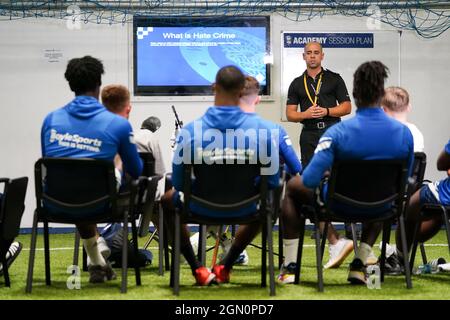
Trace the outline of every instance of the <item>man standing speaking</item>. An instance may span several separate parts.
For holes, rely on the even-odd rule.
[[[307,67],[305,72],[300,76],[293,80],[289,87],[287,100],[286,113],[288,121],[293,122],[299,122],[303,124],[303,128],[300,137],[300,147],[302,165],[304,169],[310,161],[320,138],[325,131],[332,125],[340,121],[340,117],[351,113],[351,105],[349,95],[344,82],[340,75],[329,70],[323,69],[321,65],[324,55],[321,44],[317,42],[310,42],[305,45],[303,56]],[[300,105],[300,111],[298,111],[298,105]]]

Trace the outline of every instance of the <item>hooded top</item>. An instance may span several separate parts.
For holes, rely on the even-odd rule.
[[[87,96],[78,96],[65,106],[48,114],[44,121],[41,131],[41,140],[42,156],[51,157],[93,158],[113,161],[116,154],[119,154],[122,160],[125,171],[135,178],[139,176],[142,171],[142,162],[138,154],[136,146],[134,143],[133,134],[131,126],[126,119],[110,112],[101,104],[95,98]]]
[[[279,154],[279,132],[270,127],[261,119],[251,114],[245,113],[237,106],[217,106],[209,108],[202,117],[184,126],[177,137],[177,145],[174,155],[172,166],[172,180],[174,188],[181,191],[183,187],[183,164],[199,163],[221,159],[239,159],[254,160],[270,166],[267,171],[269,187],[278,186]],[[236,212],[226,212],[227,216],[246,214],[255,212],[255,205]],[[191,205],[191,209],[201,214],[220,214]],[[195,194],[195,181],[192,189]]]

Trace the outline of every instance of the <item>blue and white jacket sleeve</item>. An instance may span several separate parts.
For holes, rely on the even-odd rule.
[[[326,131],[320,139],[317,146],[312,159],[308,166],[307,166],[303,172],[303,183],[307,188],[314,189],[320,185],[321,180],[323,176],[326,171],[331,169],[335,156],[335,152],[338,148],[338,136],[339,132],[335,128],[337,127],[332,127]]]
[[[294,175],[302,171],[302,167],[300,162],[292,146],[292,142],[291,142],[290,138],[286,132],[283,127],[279,126],[280,133],[279,140],[279,150],[280,156],[284,159],[287,169],[288,173]]]
[[[126,121],[127,122],[121,122],[116,128],[119,139],[119,145],[118,152],[121,158],[124,167],[124,171],[131,175],[132,177],[137,178],[142,172],[143,166],[142,161],[139,156],[134,140],[132,129],[130,124]]]

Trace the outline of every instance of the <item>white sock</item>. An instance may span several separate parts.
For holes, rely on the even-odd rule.
[[[87,239],[83,239],[83,244],[92,265],[98,265],[103,266],[107,265],[105,260],[101,254],[97,244],[97,239],[94,235],[94,237]]]
[[[357,249],[357,251],[355,255],[355,258],[360,259],[365,266],[368,257],[372,251],[372,247],[369,245],[363,242],[361,242]]]
[[[299,241],[298,237],[297,239],[283,239],[284,248],[285,252],[284,255],[285,257],[284,262],[284,266],[288,266],[290,262],[291,263],[296,263],[297,259],[297,256]]]

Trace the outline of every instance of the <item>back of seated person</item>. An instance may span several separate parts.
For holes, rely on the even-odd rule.
[[[69,61],[65,73],[65,77],[69,83],[70,88],[75,94],[75,98],[63,107],[52,112],[45,118],[41,133],[42,157],[65,157],[103,159],[113,162],[115,155],[119,154],[123,162],[125,171],[133,177],[138,177],[142,170],[142,164],[135,145],[132,141],[132,128],[128,121],[122,117],[111,113],[98,101],[101,83],[101,76],[104,72],[103,65],[98,59],[88,56],[76,58]],[[101,253],[97,242],[98,232],[95,224],[81,224],[76,225],[91,263],[88,268],[90,273],[90,282],[101,282],[115,278],[115,274]],[[70,143],[73,136],[81,137],[84,142],[80,143]]]
[[[372,61],[363,64],[355,71],[353,94],[358,109],[355,117],[349,120],[343,121],[329,128],[320,139],[314,155],[308,166],[303,172],[302,177],[297,176],[289,181],[282,208],[283,232],[286,250],[284,267],[280,275],[279,280],[284,283],[293,283],[298,242],[300,218],[296,209],[313,202],[315,188],[320,186],[324,173],[330,170],[334,162],[338,160],[362,160],[395,159],[407,160],[411,172],[414,157],[412,136],[410,130],[404,125],[386,115],[380,107],[380,103],[384,93],[384,85],[388,69],[381,62]],[[373,245],[381,229],[381,224],[377,223],[364,224],[360,245],[350,266],[348,281],[357,284],[365,284],[367,275],[365,267]],[[326,183],[321,191],[323,200],[326,199]],[[288,267],[292,262],[293,268]]]
[[[245,77],[239,69],[233,66],[228,66],[220,69],[217,74],[213,89],[215,95],[214,100],[214,106],[209,108],[201,118],[184,126],[177,138],[177,147],[174,154],[172,180],[174,189],[170,190],[163,196],[162,201],[166,221],[172,228],[176,205],[181,208],[182,202],[179,191],[183,191],[184,181],[184,168],[186,164],[194,164],[194,173],[197,169],[198,174],[207,176],[216,169],[204,167],[219,160],[219,163],[235,163],[239,158],[242,162],[253,160],[260,161],[258,151],[263,154],[268,165],[267,172],[270,186],[277,186],[278,180],[279,158],[277,140],[272,139],[265,124],[258,118],[244,112],[239,107],[239,99],[245,83]],[[233,244],[224,259],[210,271],[199,262],[194,253],[189,238],[189,231],[186,225],[182,226],[181,251],[189,264],[198,285],[208,285],[213,282],[222,283],[229,281],[232,267],[238,257],[259,231],[260,222],[240,226]],[[196,180],[192,187],[192,194],[206,194],[204,187]],[[192,205],[190,209],[203,214],[218,214],[206,208]],[[241,209],[239,215],[251,215],[255,210],[254,205]],[[256,187],[258,172],[246,172],[246,176],[254,174],[252,184]],[[265,130],[266,135],[258,135],[258,129]],[[226,134],[237,134],[231,139],[226,139]],[[221,188],[226,190],[227,185],[217,187],[211,186],[215,189]],[[222,184],[223,180],[211,180],[217,184]],[[255,134],[246,135],[253,130]],[[238,214],[235,212],[225,212],[231,214]],[[242,144],[234,142],[241,140]]]
[[[389,87],[385,89],[385,93],[381,102],[381,105],[386,113],[390,116],[404,124],[409,128],[412,134],[414,142],[414,152],[424,152],[424,139],[423,135],[419,129],[413,124],[407,121],[408,114],[410,113],[412,108],[411,106],[408,92],[404,88],[398,87]]]

